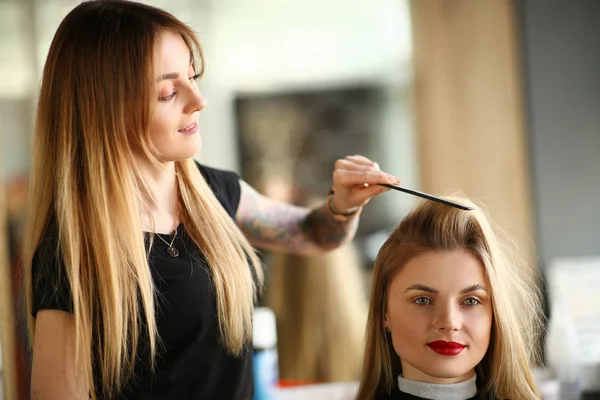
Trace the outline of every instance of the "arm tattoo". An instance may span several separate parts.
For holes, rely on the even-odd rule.
[[[258,247],[289,252],[299,254],[316,254],[326,250],[331,250],[352,239],[358,225],[358,218],[345,222],[335,220],[329,213],[324,205],[312,210],[287,204],[266,198],[260,194],[247,184],[242,181],[242,195],[236,218],[241,229],[252,244]]]
[[[302,229],[311,240],[324,250],[329,250],[334,249],[352,239],[356,232],[358,225],[358,216],[347,222],[338,221],[333,218],[324,204],[310,212],[302,223]]]

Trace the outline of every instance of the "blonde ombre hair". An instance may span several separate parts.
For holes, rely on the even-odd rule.
[[[390,236],[380,250],[374,266],[362,375],[357,400],[371,400],[382,394],[397,390],[397,377],[401,372],[400,361],[384,328],[384,316],[386,311],[390,285],[395,276],[410,259],[426,251],[450,251],[458,249],[466,249],[481,260],[491,288],[493,311],[492,331],[489,348],[483,359],[476,368],[480,391],[491,398],[527,400],[540,398],[530,368],[539,362],[539,337],[542,327],[541,299],[535,270],[521,259],[505,239],[501,239],[492,227],[486,214],[480,207],[473,211],[464,211],[430,201],[422,201],[402,221]],[[475,206],[472,202],[463,196],[452,196],[448,199]]]
[[[148,127],[156,100],[153,61],[154,42],[163,31],[179,33],[188,45],[196,70],[203,73],[204,63],[201,46],[193,31],[169,13],[143,4],[127,1],[108,0],[84,2],[73,9],[61,23],[52,41],[44,69],[37,114],[25,260],[25,286],[28,309],[32,307],[32,258],[43,237],[55,229],[72,296],[78,358],[84,366],[91,392],[115,393],[132,374],[142,328],[147,330],[151,357],[153,362],[158,341],[154,307],[155,291],[148,263],[141,216],[147,208],[150,196],[134,161],[134,152],[142,152],[155,164],[159,155],[150,140]],[[202,250],[211,269],[216,295],[222,343],[231,354],[238,355],[251,338],[253,306],[258,288],[262,285],[262,272],[259,261],[251,246],[218,201],[192,159],[176,162],[180,216],[189,235]],[[31,338],[35,332],[35,320],[29,317]],[[94,364],[98,367],[99,382],[94,381]]]
[[[278,329],[279,372],[281,378],[287,380],[321,382],[356,381],[359,377],[368,304],[359,256],[350,242],[343,246],[326,254],[315,256],[307,256],[279,253],[272,254],[270,261],[270,275],[266,296],[266,305],[272,308],[277,317]]]

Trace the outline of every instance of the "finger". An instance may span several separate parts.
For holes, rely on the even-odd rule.
[[[370,186],[369,188],[362,191],[361,190],[361,195],[365,195],[369,199],[383,193],[392,190],[389,188],[377,185],[373,185],[375,186]]]
[[[360,186],[364,186],[365,183],[369,185],[375,185],[380,183],[391,184],[398,184],[398,179],[384,172],[378,171],[369,171],[365,170],[355,171],[345,169],[347,170],[334,170],[334,182],[336,182],[347,187]]]
[[[388,188],[376,185],[374,186],[369,186],[369,187],[359,191],[351,196],[352,199],[354,199],[354,203],[358,205],[364,205],[369,202],[370,199],[390,190],[392,190]]]
[[[378,185],[372,185],[364,184],[367,186],[357,186],[357,189],[360,189],[359,192],[362,196],[371,197],[378,194],[389,191],[391,189],[387,187]]]
[[[360,171],[367,172],[379,172],[380,170],[378,164],[371,161],[361,156],[347,156],[345,159],[336,161],[336,170],[340,170],[338,172],[345,170],[355,171],[360,172]],[[394,176],[390,174],[384,173],[391,178],[385,183],[400,184],[401,180]],[[357,161],[364,164],[359,164],[354,161]]]
[[[374,165],[359,164],[345,159],[336,161],[335,169],[344,169],[356,171],[379,171],[379,167],[375,162]]]
[[[372,167],[376,169],[377,170],[379,170],[379,165],[371,160],[363,156],[359,155],[351,155],[353,156],[349,156],[345,157],[346,160],[351,161],[355,163],[360,165]]]
[[[401,180],[394,176],[381,171],[357,170],[358,171],[347,170],[339,171],[339,181],[346,186],[353,186],[374,185],[381,183],[388,184],[400,184]]]

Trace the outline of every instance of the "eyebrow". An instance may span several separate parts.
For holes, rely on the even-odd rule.
[[[179,73],[173,72],[171,73],[163,74],[157,78],[157,82],[164,80],[171,79],[176,79],[180,77]]]
[[[163,80],[174,79],[176,79],[180,77],[179,73],[175,72],[170,72],[172,73],[167,73],[162,75],[157,78],[157,82],[159,82]],[[190,52],[190,66],[194,64],[193,54],[194,53]]]
[[[433,288],[422,284],[415,284],[410,286],[406,289],[404,293],[411,291],[422,291],[434,294],[439,294],[439,290]],[[473,292],[481,290],[482,291],[488,292],[484,285],[480,284],[474,284],[461,290],[460,294],[464,294]]]

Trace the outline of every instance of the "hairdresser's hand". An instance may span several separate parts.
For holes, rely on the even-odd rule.
[[[391,189],[380,186],[377,183],[398,184],[402,182],[397,178],[380,170],[378,164],[365,157],[358,155],[353,155],[336,161],[333,176],[333,189],[334,193],[331,204],[335,212],[342,213],[351,211],[357,207],[365,205],[371,198]]]

